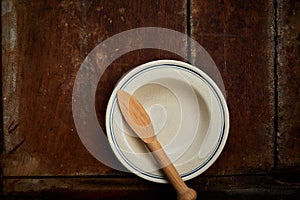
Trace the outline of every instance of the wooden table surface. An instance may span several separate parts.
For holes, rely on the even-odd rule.
[[[148,182],[131,174],[118,171],[104,165],[89,154],[78,137],[72,115],[72,91],[77,72],[81,64],[92,49],[105,40],[116,34],[130,29],[142,27],[162,27],[182,32],[198,42],[206,49],[216,63],[224,82],[230,114],[230,131],[228,140],[220,157],[206,172],[186,183],[196,189],[202,199],[292,199],[299,195],[300,189],[299,169],[300,165],[300,106],[299,101],[300,65],[300,2],[296,0],[224,0],[181,0],[175,1],[159,0],[149,1],[44,0],[2,0],[2,52],[1,79],[2,83],[1,170],[2,195],[7,199],[24,198],[33,199],[55,198],[104,199],[160,199],[161,194],[169,195],[171,199],[177,197],[171,186]],[[173,53],[156,49],[141,49],[126,54],[114,61],[105,71],[99,82],[96,94],[96,110],[100,125],[105,130],[105,113],[108,100],[115,84],[122,75],[139,64],[158,59],[167,59],[186,60]],[[197,59],[192,50],[187,50],[187,54]]]

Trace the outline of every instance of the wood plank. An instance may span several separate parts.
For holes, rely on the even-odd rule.
[[[2,21],[4,37],[3,42],[4,46],[2,64],[7,67],[2,68],[3,77],[4,147],[2,158],[3,176],[51,176],[116,174],[120,173],[110,168],[105,166],[92,157],[83,146],[76,132],[72,116],[72,110],[71,106],[73,85],[77,71],[86,56],[96,45],[115,34],[133,28],[147,26],[156,26],[170,28],[182,32],[186,31],[186,8],[185,1],[177,1],[171,4],[166,0],[148,1],[91,1],[69,0],[61,1],[57,0],[45,1],[36,0],[32,1],[12,1],[6,0],[2,2],[5,11],[2,15]],[[97,106],[99,121],[103,121],[107,102],[115,82],[129,69],[143,62],[160,58],[179,58],[173,54],[155,50],[145,50],[126,55],[116,61],[102,78],[101,83],[102,89],[97,90]]]
[[[156,199],[165,199],[166,195],[170,199],[176,199],[176,194],[169,184],[157,184],[137,178],[121,178],[105,177],[97,178],[93,177],[69,178],[29,178],[25,179],[13,178],[6,178],[4,181],[4,194],[7,199],[26,198],[43,199],[51,197],[57,199],[67,199],[71,198],[80,199]],[[284,178],[265,176],[230,176],[226,177],[203,177],[196,181],[188,181],[187,184],[192,185],[197,190],[199,198],[208,199],[297,199],[300,190],[299,183],[292,177],[287,176]],[[164,194],[163,198],[160,194]]]
[[[191,37],[195,39],[206,48],[216,63],[223,78],[226,90],[230,116],[230,131],[228,141],[223,152],[216,163],[207,173],[217,175],[266,173],[273,168],[274,156],[274,132],[273,128],[274,106],[274,76],[273,72],[274,60],[274,28],[273,24],[274,20],[274,16],[273,1],[255,1],[251,0],[241,1],[221,1],[191,0]]]
[[[278,29],[278,46],[277,50],[278,54],[278,64],[277,68],[278,76],[278,168],[281,170],[289,168],[300,168],[300,158],[299,154],[300,150],[300,105],[299,101],[300,97],[299,87],[300,79],[300,48],[299,44],[300,40],[300,2],[291,0],[280,0],[277,5]]]

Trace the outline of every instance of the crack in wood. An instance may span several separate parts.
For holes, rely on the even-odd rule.
[[[11,154],[13,153],[22,146],[25,141],[25,137],[22,141],[21,139],[21,142],[20,142],[12,149],[7,153]]]
[[[13,120],[8,127],[7,131],[9,132],[7,133],[13,134],[11,133],[15,132],[15,130],[19,127],[20,123],[21,122],[17,122],[17,123]]]

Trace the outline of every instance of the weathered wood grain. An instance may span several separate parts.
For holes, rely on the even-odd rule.
[[[91,50],[102,41],[115,34],[133,28],[147,26],[167,27],[181,32],[185,32],[186,9],[184,1],[178,1],[171,4],[164,0],[152,1],[88,1],[72,0],[60,1],[56,0],[46,1],[3,1],[3,5],[7,4],[6,11],[3,15],[2,22],[4,32],[3,71],[4,146],[2,158],[3,176],[39,176],[116,174],[117,172],[105,166],[92,157],[86,150],[79,139],[73,122],[71,106],[73,85],[77,71],[84,59]],[[173,55],[157,50],[136,51],[115,61],[99,83],[101,86],[96,95],[96,107],[100,123],[104,120],[107,101],[115,83],[127,70],[146,61],[161,58],[178,58]]]
[[[128,199],[166,199],[166,195],[170,199],[176,199],[176,195],[170,185],[164,184],[157,184],[137,178],[127,178],[123,177],[123,179],[104,177],[99,178],[91,177],[80,178],[45,178],[25,179],[9,178],[4,180],[4,188],[7,199],[47,199],[51,198],[60,199]],[[198,193],[199,198],[208,199],[250,199],[297,199],[299,192],[299,185],[292,176],[285,179],[266,176],[229,176],[227,177],[202,177],[198,180],[189,181],[188,184],[194,186]],[[163,198],[161,194],[164,194]]]
[[[286,168],[300,168],[300,155],[299,157],[300,149],[300,91],[299,87],[300,83],[300,20],[300,1],[290,0],[279,0],[277,6],[277,11],[278,43],[277,49],[278,55],[278,64],[277,68],[278,76],[278,168],[282,170]]]
[[[228,141],[225,148],[216,164],[209,169],[208,174],[220,175],[239,174],[266,173],[272,169],[274,160],[274,132],[273,128],[274,124],[273,120],[274,114],[274,76],[273,72],[274,62],[274,39],[273,30],[274,14],[273,1],[213,1],[191,0],[191,36],[202,44],[208,51],[211,55],[219,69],[225,85],[230,116],[230,129]]]
[[[97,199],[101,198],[120,199],[158,198],[162,192],[175,197],[171,186],[152,183],[134,176],[118,172],[100,163],[87,152],[77,135],[72,116],[71,102],[73,85],[77,71],[84,59],[95,46],[115,34],[134,28],[148,26],[164,27],[191,34],[211,55],[219,69],[225,85],[231,120],[231,125],[228,142],[219,159],[206,173],[188,182],[189,185],[197,189],[201,197],[209,199],[259,199],[296,199],[299,195],[299,101],[299,2],[295,0],[237,1],[184,0],[176,1],[159,0],[151,1],[115,1],[51,0],[47,1],[33,0],[1,0],[2,46],[2,63],[1,68],[3,124],[3,151],[1,155],[1,190],[7,199],[29,199],[70,198]],[[107,101],[115,84],[122,75],[135,66],[156,59],[183,59],[173,53],[152,49],[144,49],[127,53],[115,61],[104,73],[98,85],[96,96],[96,108],[99,122],[103,129]],[[275,177],[255,174],[265,174],[275,167],[281,172],[287,168],[292,169],[292,174]]]

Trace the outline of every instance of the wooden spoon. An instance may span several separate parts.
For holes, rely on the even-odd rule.
[[[178,195],[177,200],[195,200],[197,197],[197,193],[192,189],[187,186],[172,163],[169,159],[156,137],[151,120],[149,116],[141,104],[132,96],[126,92],[119,90],[117,94],[118,101],[121,112],[128,124],[132,129],[138,136],[147,146],[153,154],[171,183],[177,192]]]

